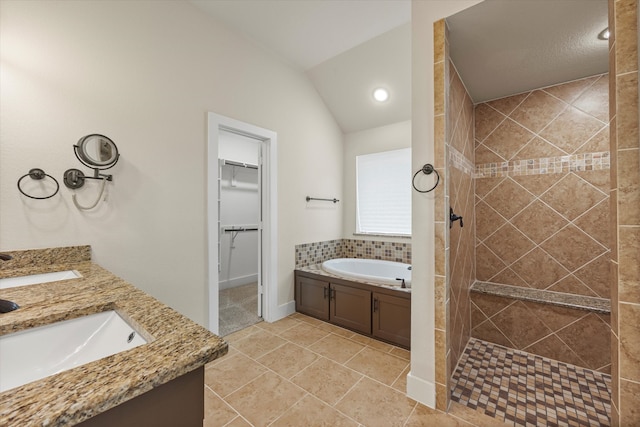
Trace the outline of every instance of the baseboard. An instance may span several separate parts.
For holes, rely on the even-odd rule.
[[[252,274],[244,276],[232,278],[228,280],[223,280],[219,281],[219,290],[229,289],[232,288],[248,284],[255,283],[258,281],[258,274]]]
[[[277,307],[274,313],[270,313],[270,315],[268,319],[265,318],[265,321],[270,322],[275,322],[284,318],[294,313],[295,311],[295,302],[293,299],[292,301],[278,306]]]
[[[436,388],[435,383],[430,382],[420,378],[413,376],[411,372],[407,376],[407,396],[431,408],[436,408]]]

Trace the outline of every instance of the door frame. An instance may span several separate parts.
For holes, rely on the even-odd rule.
[[[254,125],[214,113],[208,112],[208,129],[206,185],[207,189],[207,213],[206,218],[208,259],[206,263],[207,269],[208,289],[208,329],[217,335],[219,331],[219,283],[218,260],[219,217],[218,206],[219,193],[218,180],[218,153],[220,130],[232,132],[258,140],[261,146],[262,191],[261,195],[262,223],[258,225],[262,230],[262,235],[259,260],[261,264],[261,275],[263,292],[262,311],[262,318],[268,322],[276,320],[278,295],[277,294],[277,247],[277,133]]]

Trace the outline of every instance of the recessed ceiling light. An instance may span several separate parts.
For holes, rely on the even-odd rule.
[[[383,88],[378,88],[374,90],[373,95],[375,100],[379,102],[383,102],[387,100],[389,98],[389,94],[387,90]]]
[[[606,28],[600,32],[597,37],[601,40],[608,40],[610,36],[610,33],[608,28]]]

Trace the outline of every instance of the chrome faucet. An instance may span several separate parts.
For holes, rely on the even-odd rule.
[[[13,258],[12,256],[8,254],[0,253],[0,260],[5,261],[11,260]]]

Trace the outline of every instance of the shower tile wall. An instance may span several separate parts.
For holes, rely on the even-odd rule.
[[[610,315],[590,312],[584,310],[561,307],[529,301],[520,301],[502,297],[472,292],[472,312],[473,336],[489,342],[582,367],[606,373],[611,373],[610,342],[608,338],[610,332]]]
[[[434,327],[435,349],[436,409],[446,411],[450,403],[449,384],[451,375],[450,364],[448,357],[451,357],[449,328],[450,322],[450,295],[448,285],[448,271],[447,260],[449,256],[447,245],[448,217],[448,204],[446,188],[449,178],[447,174],[448,165],[445,144],[445,101],[448,88],[446,73],[448,50],[445,19],[434,22],[434,168],[440,172],[441,183],[433,190],[435,207],[434,218],[434,299],[435,323]]]
[[[447,334],[449,338],[448,377],[453,373],[471,335],[470,304],[469,290],[475,279],[474,212],[474,163],[474,130],[473,103],[458,74],[453,63],[449,60],[446,124],[445,133],[447,161],[447,188],[449,205],[457,215],[463,217],[463,227],[459,220],[451,225],[445,221],[445,232],[448,232],[448,265],[447,276],[449,304],[449,319]],[[449,213],[445,205],[445,217]]]
[[[449,386],[451,375],[470,337],[470,312],[469,289],[475,277],[474,236],[474,179],[473,104],[454,66],[449,60],[446,22],[442,20],[434,24],[434,166],[440,173],[441,181],[434,191],[435,206],[434,225],[435,244],[434,248],[435,260],[434,288],[435,306],[435,332],[436,408],[446,411],[450,401]],[[463,217],[464,227],[458,222],[449,229],[449,210],[451,206],[456,214]]]
[[[611,183],[611,232],[612,325],[612,425],[628,426],[640,425],[640,406],[638,402],[640,394],[640,182],[640,161],[638,63],[638,0],[609,0],[609,26],[612,36],[609,41],[611,86],[611,152],[612,156]]]
[[[334,240],[295,245],[295,268],[318,264],[326,260],[336,258],[357,258],[376,259],[406,263],[411,265],[411,243],[406,243],[353,239],[336,239]]]
[[[608,77],[604,74],[479,104],[475,107],[476,218],[476,234],[477,280],[603,298],[610,298],[609,262],[610,254],[609,211],[610,165],[609,160]],[[586,350],[598,353],[586,367],[609,371],[609,316],[591,314],[583,317],[571,313],[556,325],[531,304],[506,300],[501,305],[488,307],[475,293],[472,297],[473,323],[472,336],[523,350],[575,364],[575,357],[587,362]],[[525,330],[505,324],[515,319]],[[592,344],[585,350],[584,340]],[[494,318],[498,310],[502,320]]]

